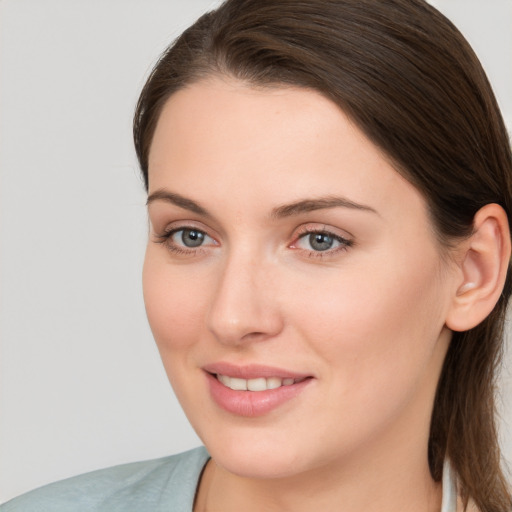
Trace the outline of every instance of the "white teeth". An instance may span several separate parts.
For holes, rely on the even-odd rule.
[[[301,382],[304,378],[295,379],[289,378],[282,379],[277,377],[246,379],[231,377],[225,375],[217,374],[217,379],[224,385],[235,391],[245,391],[247,390],[255,392],[276,389],[282,386],[289,386],[297,382]]]
[[[263,391],[267,389],[267,385],[266,380],[265,378],[254,378],[256,379],[251,379],[247,380],[247,389],[250,391]]]
[[[277,377],[269,377],[271,378],[267,378],[266,381],[267,389],[275,389],[281,387],[282,383],[282,379],[281,379]]]
[[[235,390],[247,390],[247,386],[248,382],[246,379],[236,378],[230,378],[230,382],[228,386],[232,389]]]
[[[228,387],[229,387],[230,381],[231,380],[230,377],[223,375],[219,375],[221,374],[217,375],[218,380],[223,384]]]

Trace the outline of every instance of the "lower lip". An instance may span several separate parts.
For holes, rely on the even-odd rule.
[[[254,417],[261,416],[275,409],[281,405],[293,399],[305,389],[313,379],[307,378],[300,382],[287,386],[282,386],[276,389],[261,391],[235,391],[225,386],[212,374],[206,373],[210,389],[211,396],[217,405],[230,413],[245,417]]]

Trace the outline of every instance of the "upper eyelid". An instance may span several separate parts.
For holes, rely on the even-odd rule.
[[[189,225],[187,226],[180,226],[173,228],[167,229],[167,227],[161,235],[156,235],[158,238],[170,240],[175,234],[185,230],[193,230],[198,231],[202,233],[207,237],[214,241],[216,245],[220,245],[217,239],[206,231],[206,230],[198,228],[194,226]],[[203,247],[205,246],[200,246]]]
[[[295,237],[292,243],[292,247],[299,242],[299,240],[303,239],[312,234],[318,234],[327,235],[346,247],[355,245],[353,239],[336,234],[331,231],[323,230],[324,231],[318,230],[313,230],[309,231],[306,231],[302,233]],[[331,250],[326,250],[325,253],[327,253]]]
[[[195,231],[203,233],[203,234],[209,238],[215,239],[209,233],[203,229],[200,229],[193,226],[183,226],[181,227],[172,228],[166,232],[170,235],[173,235],[180,232],[181,231],[187,231],[185,230],[191,231]]]
[[[302,233],[297,237],[293,243],[295,243],[299,240],[305,238],[309,235],[314,234],[318,234],[330,236],[332,238],[340,242],[348,244],[353,244],[352,240],[348,238],[334,233],[330,231],[308,231],[303,233]]]
[[[329,234],[347,241],[353,241],[354,237],[351,233],[344,229],[337,228],[328,225],[324,223],[307,223],[299,227],[294,230],[293,240],[297,238],[306,234],[313,233],[320,233]]]
[[[206,226],[202,222],[194,220],[187,220],[179,221],[180,220],[167,223],[164,227],[160,229],[156,229],[154,223],[151,223],[154,233],[169,234],[180,230],[189,229],[194,229],[200,231],[204,233],[210,237],[216,239],[219,237],[216,231]]]

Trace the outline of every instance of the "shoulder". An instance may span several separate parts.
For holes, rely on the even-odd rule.
[[[197,484],[203,468],[209,458],[205,448],[201,447],[180,454],[153,460],[131,463],[95,471],[50,484],[25,494],[0,506],[0,512],[109,512],[177,510],[191,512]]]

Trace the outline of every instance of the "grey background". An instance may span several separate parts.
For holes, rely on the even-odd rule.
[[[201,13],[219,2],[203,0],[87,0],[2,0],[0,8],[0,502],[42,484],[96,468],[178,452],[199,444],[170,389],[145,319],[140,277],[146,233],[145,198],[131,143],[131,118],[137,95],[155,59],[164,47]],[[512,8],[511,0],[439,0],[434,3],[454,21],[470,40],[486,67],[510,127],[512,118]],[[504,453],[512,462],[512,366],[510,354],[500,389],[504,398],[502,432]]]

